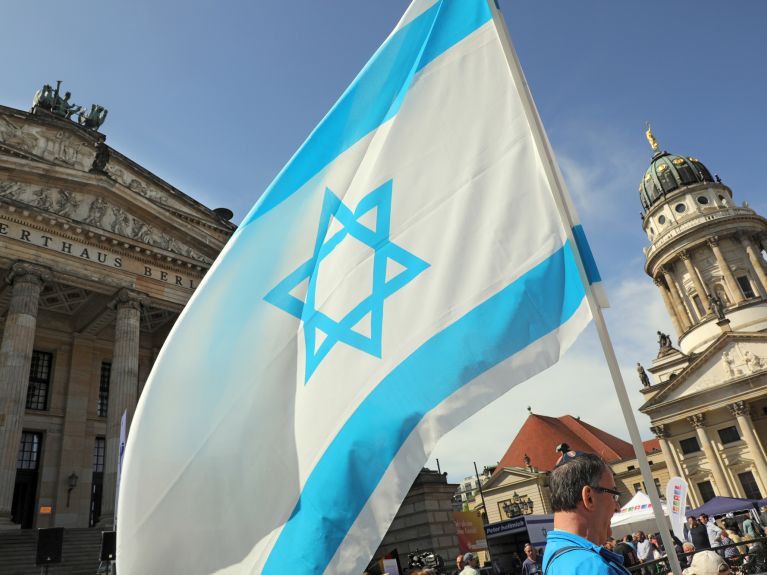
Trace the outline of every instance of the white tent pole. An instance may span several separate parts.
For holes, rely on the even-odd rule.
[[[663,514],[659,496],[654,483],[636,422],[602,312],[590,287],[578,247],[573,236],[573,226],[577,223],[573,206],[557,164],[517,56],[512,44],[505,21],[495,0],[487,0],[513,78],[518,91],[550,186],[561,217],[565,224],[567,236],[576,255],[576,260],[581,279],[586,289],[586,296],[593,318],[618,399],[638,461],[664,545],[668,559],[674,575],[681,575],[681,570],[667,522]]]

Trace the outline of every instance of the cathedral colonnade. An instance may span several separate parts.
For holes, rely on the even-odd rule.
[[[750,415],[750,405],[743,401],[737,401],[727,406],[729,411],[736,419],[740,434],[744,440],[753,459],[758,475],[761,480],[762,494],[767,496],[767,459],[761,446],[758,441],[753,422]]]
[[[11,298],[0,346],[0,528],[11,526],[11,509],[16,472],[17,456],[21,437],[37,321],[39,298],[44,282],[51,276],[47,268],[24,262],[16,262],[5,280],[12,286]]]
[[[21,261],[14,263],[6,278],[11,292],[0,348],[0,528],[18,528],[19,524],[12,521],[12,508],[17,471],[17,460],[20,448],[28,397],[32,359],[38,327],[37,323],[41,292],[51,277],[51,270],[43,266]],[[113,349],[109,381],[105,458],[103,476],[103,490],[100,526],[111,528],[114,517],[114,506],[118,464],[121,450],[120,439],[122,413],[126,413],[128,427],[138,400],[141,310],[148,297],[134,290],[120,289],[109,306],[115,312]],[[66,482],[68,477],[60,476],[61,481]],[[69,501],[70,492],[65,497]]]
[[[705,416],[702,412],[686,418],[695,430],[699,444],[705,454],[707,463],[714,480],[714,490],[718,496],[732,497],[730,486],[725,477],[720,459],[716,447],[705,426]]]
[[[131,290],[122,289],[110,306],[116,310],[114,347],[109,386],[109,403],[107,411],[107,429],[103,495],[100,525],[107,528],[113,524],[114,518],[118,463],[124,449],[120,441],[123,413],[126,419],[126,437],[138,399],[140,314],[142,305],[146,299],[142,294]]]
[[[678,252],[659,267],[653,281],[658,288],[675,330],[680,336],[710,314],[709,295],[720,295],[709,282],[705,281],[706,276],[695,261],[695,257],[701,249],[705,252],[701,256],[712,255],[716,265],[716,270],[724,285],[727,306],[739,306],[748,300],[743,287],[733,272],[733,263],[728,261],[721,248],[719,236],[714,235],[706,239],[704,243]],[[767,263],[760,253],[767,243],[767,239],[760,236],[754,237],[747,233],[737,233],[729,238],[739,249],[736,253],[738,262],[750,272],[754,280],[752,284],[759,297],[767,298]],[[674,273],[676,264],[682,265],[692,287],[692,292],[686,290]]]
[[[708,238],[707,243],[711,250],[714,256],[719,269],[723,276],[730,298],[736,305],[742,303],[745,299],[729,266],[726,262],[719,244],[719,239],[716,235]]]
[[[745,486],[738,484],[738,478],[728,467],[723,447],[716,439],[716,427],[722,428],[724,422],[717,425],[709,424],[705,413],[702,412],[667,424],[658,424],[650,428],[658,439],[670,474],[687,478],[689,486],[688,495],[690,504],[696,507],[702,505],[707,498],[706,493],[701,490],[700,482],[709,483],[712,491],[708,496],[715,495],[730,497],[748,497]],[[767,496],[767,459],[750,413],[750,405],[744,401],[737,401],[726,405],[727,413],[735,419],[738,434],[746,449],[743,455],[752,463],[753,477],[762,496]],[[688,441],[691,430],[694,434],[699,451],[682,448],[681,443]],[[670,431],[673,427],[674,431],[673,438]]]

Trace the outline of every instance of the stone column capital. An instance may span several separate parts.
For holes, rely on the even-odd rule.
[[[708,245],[713,248],[713,247],[717,247],[719,244],[719,237],[717,236],[711,236],[706,240]]]
[[[669,434],[667,429],[665,425],[660,424],[655,426],[651,426],[650,429],[656,436],[659,439],[667,439]]]
[[[10,271],[6,277],[6,282],[11,285],[19,283],[31,283],[35,285],[42,286],[45,282],[50,281],[52,274],[49,268],[32,263],[23,261],[17,261],[12,266]]]
[[[118,291],[114,298],[108,305],[113,309],[118,309],[129,308],[139,310],[146,305],[148,298],[145,294],[125,288]]]
[[[665,284],[664,279],[660,276],[658,276],[653,278],[653,280],[654,284],[658,287],[665,287]]]
[[[683,261],[688,261],[690,258],[690,254],[689,250],[682,250],[678,252],[678,254],[679,258]]]
[[[705,417],[703,413],[699,413],[691,416],[687,418],[688,422],[692,425],[693,428],[698,429],[703,428],[705,424]]]
[[[748,416],[750,412],[750,406],[743,401],[738,401],[731,404],[728,404],[727,407],[731,414],[736,417],[743,416]]]

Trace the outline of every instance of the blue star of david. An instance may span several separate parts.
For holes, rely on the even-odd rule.
[[[336,343],[344,343],[378,358],[382,356],[382,337],[385,300],[404,287],[428,267],[428,263],[390,241],[390,228],[392,189],[391,179],[363,198],[353,212],[327,187],[325,191],[313,255],[274,287],[264,298],[268,302],[303,321],[306,353],[305,384]],[[370,294],[365,297],[338,322],[316,308],[316,289],[320,263],[348,237],[356,239],[374,251],[372,284]],[[351,329],[370,313],[370,337]],[[307,298],[303,301],[289,293],[308,278]],[[374,230],[360,223],[360,218],[377,207]],[[387,266],[391,260],[403,268],[394,276],[387,279]],[[329,226],[334,217],[343,227],[327,238]],[[317,330],[326,335],[325,339],[317,346]]]

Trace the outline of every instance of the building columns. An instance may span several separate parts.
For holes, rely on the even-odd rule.
[[[715,488],[717,494],[721,496],[732,497],[730,487],[726,480],[717,455],[714,450],[704,427],[704,415],[700,413],[687,418],[691,425],[695,428],[699,442],[704,451],[716,485]]]
[[[767,494],[767,462],[756,438],[752,421],[750,417],[750,406],[743,401],[737,401],[727,406],[731,414],[735,416],[742,435],[752,455],[759,476],[759,482],[762,488],[762,493]]]
[[[674,328],[677,333],[677,336],[681,336],[683,332],[679,319],[677,315],[677,311],[670,298],[669,293],[662,278],[658,277],[653,280],[655,284],[659,289],[664,303],[671,319]]]
[[[677,466],[675,458],[672,452],[673,446],[667,441],[668,437],[668,433],[666,427],[663,425],[657,425],[650,428],[659,440],[660,446],[664,456],[671,477],[681,476],[680,470]]]
[[[685,250],[678,253],[681,260],[682,260],[695,288],[695,290],[700,299],[703,309],[702,313],[696,309],[699,313],[701,318],[708,314],[707,307],[707,299],[708,293],[704,286],[696,269],[690,259],[691,255],[689,251]],[[696,307],[693,303],[693,308],[697,308]]]
[[[678,318],[682,332],[686,331],[691,325],[691,318],[681,299],[677,288],[673,278],[668,270],[664,266],[661,271],[666,282],[673,306],[676,310],[676,317]]]
[[[733,303],[738,304],[744,301],[744,297],[730,268],[726,262],[719,246],[719,240],[717,236],[713,236],[706,241],[711,248],[721,272]]]
[[[12,290],[10,304],[0,345],[0,529],[19,527],[11,522],[11,510],[16,474],[17,456],[21,438],[36,327],[40,292],[50,273],[47,268],[24,262],[19,262],[13,265],[7,278]]]
[[[758,279],[760,286],[759,291],[763,298],[767,292],[767,276],[761,256],[757,254],[757,251],[750,236],[746,235],[741,235],[739,239],[745,250],[750,263]]]
[[[127,411],[126,426],[128,430],[137,401],[139,356],[140,313],[144,298],[141,294],[123,288],[112,303],[116,310],[115,335],[109,389],[105,462],[101,517],[99,522],[99,526],[111,528],[114,521],[115,499],[118,465],[120,454],[120,435],[122,414]]]

